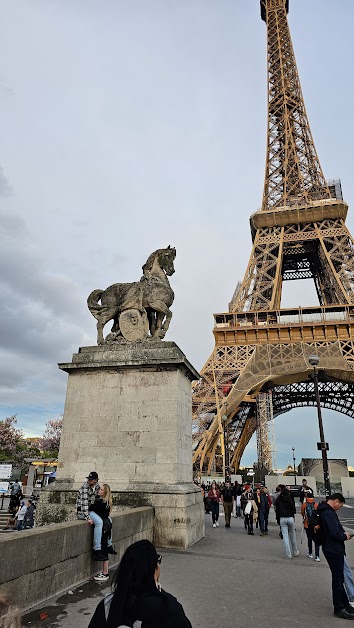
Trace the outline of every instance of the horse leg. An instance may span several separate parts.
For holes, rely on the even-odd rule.
[[[103,321],[99,320],[98,319],[97,326],[97,343],[98,345],[102,345],[104,344],[104,340],[103,331],[104,325]]]
[[[157,319],[156,332],[152,335],[155,337],[164,338],[165,335],[169,327],[170,322],[172,318],[172,313],[163,301],[157,300],[149,303],[149,307],[156,312]],[[164,323],[163,322],[164,316],[166,319]]]
[[[156,331],[156,317],[155,312],[149,309],[148,313],[149,327],[150,335],[153,336],[155,335]]]

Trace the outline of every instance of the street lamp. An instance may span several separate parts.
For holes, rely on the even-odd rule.
[[[317,445],[318,449],[322,452],[323,469],[324,479],[325,494],[326,500],[330,495],[330,485],[329,476],[327,455],[328,445],[325,441],[322,418],[320,400],[318,382],[318,371],[315,369],[319,362],[319,357],[314,354],[309,356],[308,360],[314,371],[312,376],[309,376],[314,380],[314,385],[317,408],[318,419],[320,436],[320,441]]]
[[[224,438],[225,458],[225,482],[229,473],[229,457],[228,438],[227,415],[222,415],[222,419],[224,431]]]
[[[296,485],[296,475],[295,460],[295,456],[294,451],[295,453],[295,449],[296,448],[292,447],[293,457],[293,462],[294,478],[294,485]]]

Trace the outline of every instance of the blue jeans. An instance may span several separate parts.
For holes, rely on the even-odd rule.
[[[217,522],[218,522],[219,516],[219,503],[216,501],[214,501],[210,500],[211,507],[212,519],[213,524]]]
[[[261,510],[260,509],[258,513],[260,528],[261,532],[263,533],[268,531],[268,512],[266,512]]]
[[[102,518],[98,515],[92,511],[90,511],[89,514],[90,519],[94,522],[93,541],[93,550],[95,551],[101,549],[101,543],[103,524]],[[85,515],[79,513],[77,516],[78,519],[83,520],[85,519]],[[107,544],[108,546],[112,546],[112,540],[113,539],[109,538]]]
[[[344,586],[346,590],[347,595],[350,602],[354,602],[354,583],[351,569],[350,568],[345,555],[344,557]]]
[[[294,517],[280,517],[280,523],[281,531],[283,535],[283,540],[285,549],[286,557],[288,558],[292,558],[292,556],[296,556],[299,554],[296,541],[295,530],[295,524]]]

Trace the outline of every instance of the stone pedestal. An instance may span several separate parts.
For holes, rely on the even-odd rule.
[[[152,505],[155,510],[154,540],[157,545],[186,548],[204,536],[204,517],[201,492],[192,482],[191,392],[191,381],[200,377],[174,342],[145,342],[82,348],[73,357],[72,363],[58,365],[69,374],[56,482],[43,492],[42,509],[59,511],[64,508],[69,514],[73,513],[76,493],[90,471],[97,470],[100,481],[111,485],[115,506]]]

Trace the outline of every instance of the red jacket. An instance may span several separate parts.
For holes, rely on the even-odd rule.
[[[210,501],[214,501],[219,502],[220,498],[220,492],[217,488],[216,491],[216,495],[214,495],[213,489],[210,489],[209,494],[208,492],[208,497]]]

